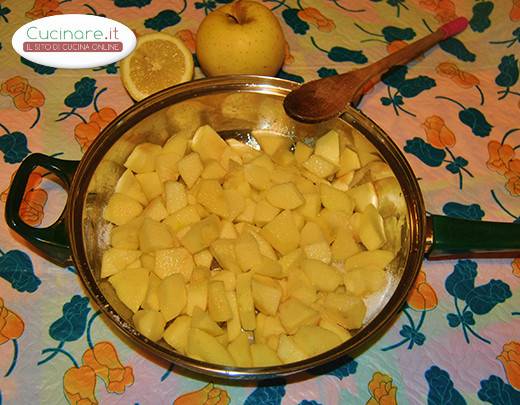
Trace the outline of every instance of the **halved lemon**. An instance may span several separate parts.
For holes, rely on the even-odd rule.
[[[124,85],[131,97],[138,101],[148,96],[171,86],[191,80],[193,76],[194,62],[190,51],[181,40],[168,34],[160,33],[154,33],[141,36],[137,40],[136,47],[131,54],[121,62],[121,77]]]

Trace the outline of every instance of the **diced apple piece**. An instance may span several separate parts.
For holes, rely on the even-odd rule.
[[[218,217],[215,215],[210,215],[199,222],[192,225],[187,233],[180,238],[182,245],[188,249],[193,254],[199,252],[207,247],[218,238],[219,234],[220,224]]]
[[[232,317],[232,313],[231,308],[228,301],[227,301],[224,282],[217,280],[212,279],[209,283],[208,288],[208,311],[211,318],[216,322],[221,322],[230,320]]]
[[[237,301],[241,325],[244,330],[254,330],[256,326],[256,323],[254,307],[254,303],[252,295],[252,277],[251,273],[237,274],[236,285],[236,289]]]
[[[319,137],[316,142],[314,150],[315,154],[324,158],[331,163],[338,166],[340,161],[339,136],[338,132],[334,130],[330,130],[325,134]]]
[[[121,176],[118,181],[115,188],[115,192],[123,194],[132,198],[138,201],[145,206],[148,202],[148,199],[141,186],[141,185],[131,170],[127,169]]]
[[[221,217],[229,217],[229,212],[226,200],[224,196],[222,188],[220,184],[217,180],[201,180],[198,189],[197,197],[197,201],[211,212]]]
[[[190,153],[184,157],[178,162],[178,166],[179,174],[186,184],[187,188],[191,188],[199,177],[203,170],[203,166],[200,158],[197,153]]]
[[[376,267],[368,267],[364,268],[359,268],[346,272],[344,276],[344,281],[347,293],[350,294],[362,297],[368,295],[381,289],[386,285],[386,274],[384,270]]]
[[[231,291],[227,290],[226,293],[226,297],[231,309],[232,317],[228,320],[226,324],[227,328],[227,335],[228,341],[232,341],[238,337],[241,333],[241,326],[236,295],[235,291]]]
[[[293,218],[293,219],[298,230],[299,231],[301,231],[305,223],[305,218],[302,214],[295,210],[293,211],[291,211]]]
[[[303,252],[301,248],[299,248],[283,256],[279,260],[279,262],[282,267],[282,271],[284,275],[288,275],[291,270],[299,266],[300,262],[303,257]]]
[[[270,243],[259,234],[260,229],[256,228],[252,228],[248,230],[251,234],[256,240],[258,244],[260,253],[264,256],[274,259],[277,259],[277,256]]]
[[[269,155],[260,153],[260,154],[255,157],[251,162],[254,165],[262,167],[269,171],[271,173],[272,173],[275,167],[275,166]]]
[[[341,150],[341,153],[338,172],[336,173],[336,177],[341,177],[362,167],[361,166],[358,155],[355,151],[347,147]]]
[[[211,272],[209,268],[207,267],[198,266],[193,269],[193,270],[190,282],[195,282],[203,280],[209,280],[211,276]]]
[[[139,173],[135,176],[148,200],[150,201],[159,196],[163,193],[163,186],[161,180],[156,172]]]
[[[152,172],[155,170],[155,160],[157,155],[162,152],[161,146],[154,144],[145,142],[140,144],[136,146],[123,165],[137,173],[141,173]]]
[[[116,273],[108,279],[114,288],[119,299],[133,312],[137,312],[143,301],[146,295],[149,279],[149,270],[142,268],[138,268],[134,269],[128,269],[123,272]]]
[[[375,250],[373,251],[364,251],[356,254],[346,259],[344,263],[344,267],[346,271],[353,270],[351,269],[361,268],[369,266],[379,267],[377,268],[383,269],[392,261],[394,257],[394,253],[390,251],[382,250]]]
[[[193,311],[191,323],[191,327],[200,329],[213,336],[219,336],[225,333],[223,329],[214,321],[208,313],[197,306],[193,307]]]
[[[149,309],[138,310],[133,316],[132,319],[135,326],[137,330],[143,335],[154,342],[158,341],[162,337],[166,323],[161,313],[157,311]]]
[[[245,201],[245,206],[242,212],[236,219],[238,221],[242,222],[253,223],[256,209],[256,204],[253,200],[249,198],[245,198],[244,203]]]
[[[279,165],[282,167],[280,168],[288,167],[292,166],[294,164],[295,160],[294,154],[289,150],[287,150],[279,149],[272,157],[273,161]]]
[[[137,260],[129,264],[126,268],[128,269],[144,267],[144,266],[141,265],[141,261],[139,260]]]
[[[187,352],[188,355],[197,357],[205,361],[216,364],[233,366],[234,362],[228,351],[216,338],[205,332],[199,329],[191,328],[188,333]]]
[[[254,267],[260,265],[262,262],[262,256],[259,249],[258,243],[254,237],[250,232],[243,232],[240,236],[235,242],[234,248],[235,250],[236,259],[242,271],[248,271]]]
[[[322,262],[328,264],[330,264],[332,260],[332,255],[330,247],[328,243],[324,241],[320,242],[307,245],[302,247],[305,257],[309,259],[314,259]]]
[[[103,212],[103,218],[108,221],[117,225],[122,225],[127,223],[141,214],[143,207],[137,200],[120,193],[114,193],[109,199],[106,207]]]
[[[211,265],[213,258],[211,252],[207,249],[204,250],[199,252],[194,255],[193,256],[194,261],[197,266],[200,266],[209,268]]]
[[[239,367],[252,367],[253,363],[250,350],[249,340],[246,333],[241,332],[235,339],[231,340],[228,346],[228,351],[232,357],[235,363]]]
[[[281,211],[275,207],[265,200],[261,200],[256,204],[255,208],[254,223],[262,226],[274,219],[274,217]]]
[[[342,326],[348,329],[357,329],[361,327],[366,313],[366,307],[364,302],[360,297],[339,293],[329,293],[325,298],[324,304],[326,308],[339,312],[344,318]]]
[[[266,200],[275,207],[282,209],[294,209],[302,205],[305,201],[303,196],[296,187],[293,183],[284,183],[273,186],[269,189],[266,194]]]
[[[142,262],[142,267],[146,268],[149,270],[153,272],[153,270],[155,267],[155,254],[153,253],[144,253],[140,258],[141,264]]]
[[[149,282],[148,287],[145,298],[142,304],[142,309],[151,309],[156,311],[160,311],[158,293],[158,288],[162,280],[152,272],[149,272]]]
[[[319,326],[302,326],[293,337],[295,344],[309,356],[314,356],[327,351],[337,346],[342,343],[341,339],[334,333]]]
[[[386,241],[383,219],[374,206],[370,204],[365,209],[362,214],[360,221],[358,234],[359,238],[365,247],[369,250],[374,250],[378,249],[384,245]]]
[[[128,267],[132,263],[136,261],[141,256],[142,252],[138,250],[133,250],[114,248],[110,248],[103,253],[101,268],[101,278],[105,278],[113,275],[118,273]]]
[[[169,227],[171,231],[175,233],[181,229],[189,225],[199,222],[201,218],[195,206],[189,205],[178,210],[164,219],[163,223]]]
[[[232,271],[236,273],[240,272],[241,270],[236,258],[235,249],[235,244],[234,240],[228,239],[218,239],[211,243],[210,247],[210,251],[219,264],[223,269]]]
[[[313,151],[313,149],[307,145],[301,142],[297,142],[295,148],[295,153],[294,151],[296,161],[300,164],[301,164],[307,160],[311,155]]]
[[[271,185],[270,174],[268,170],[264,167],[256,165],[251,163],[244,166],[244,176],[246,181],[253,187],[258,190],[267,190]]]
[[[214,160],[210,160],[205,164],[203,172],[201,173],[201,177],[204,179],[215,179],[215,180],[224,178],[227,172],[220,164],[218,161]]]
[[[146,207],[143,212],[143,216],[148,217],[156,221],[161,221],[167,217],[168,213],[164,205],[161,197],[159,196],[152,200]]]
[[[225,149],[219,161],[220,164],[224,170],[228,171],[237,165],[242,165],[243,163],[242,155],[235,150],[231,148],[226,148],[228,149]]]
[[[128,222],[123,225],[112,228],[110,235],[110,243],[112,247],[117,248],[133,250],[137,250],[139,246],[139,239],[138,237],[140,228],[144,219],[144,216],[139,216]]]
[[[317,290],[329,292],[334,291],[343,281],[341,275],[337,269],[318,260],[310,259],[304,259],[301,265],[303,270]]]
[[[318,186],[313,182],[310,180],[304,177],[304,176],[299,175],[295,177],[294,182],[299,191],[303,194],[311,194],[316,193],[320,190],[318,190]]]
[[[311,219],[315,218],[318,214],[321,208],[321,199],[319,193],[304,193],[303,196],[305,201],[301,206],[297,208],[297,212],[301,213],[306,219]]]
[[[333,187],[341,191],[345,191],[349,190],[354,176],[355,171],[353,171],[340,177],[337,177],[331,184]]]
[[[278,316],[269,316],[262,314],[264,313],[259,313],[257,319],[257,330],[259,324],[262,323],[263,325],[262,333],[264,337],[268,337],[274,335],[278,335],[283,334],[286,332],[282,325],[280,320]],[[262,321],[259,320],[262,319]]]
[[[271,132],[257,130],[253,132],[253,135],[261,146],[261,150],[270,156],[273,156],[277,151],[282,150],[289,150],[292,141],[290,137]]]
[[[280,286],[273,280],[267,277],[263,277],[255,275],[252,280],[252,295],[255,308],[267,315],[276,315],[280,303],[282,292]]]
[[[351,199],[346,193],[326,184],[320,184],[320,193],[321,201],[324,207],[332,211],[340,211],[344,212],[349,216],[352,212],[354,207],[354,203]]]
[[[240,155],[247,154],[253,152],[259,154],[260,152],[254,149],[248,144],[241,142],[238,140],[234,138],[230,138],[225,140],[225,141],[231,149]]]
[[[211,159],[216,160],[220,159],[224,151],[229,147],[226,143],[213,128],[208,125],[204,125],[197,129],[193,137],[191,144],[191,148],[193,151],[198,153],[203,161],[207,161]]]
[[[351,338],[351,336],[350,332],[341,326],[336,323],[326,319],[321,319],[318,325],[322,328],[330,331],[337,335],[341,341],[342,342],[344,342]]]
[[[360,161],[361,166],[364,167],[368,166],[370,163],[374,163],[380,161],[381,159],[380,155],[376,152],[377,153],[358,152],[358,156]]]
[[[318,312],[298,299],[293,297],[280,304],[279,309],[279,318],[284,328],[288,334],[293,334],[303,325],[316,325],[320,316]]]
[[[360,242],[359,236],[360,222],[362,216],[362,212],[354,212],[350,218],[349,219],[349,224],[351,231],[352,229],[353,236],[356,242]]]
[[[231,189],[236,190],[241,193],[245,197],[249,197],[252,191],[250,184],[246,181],[245,177],[244,170],[240,169],[228,172],[225,182],[223,184],[223,189]]]
[[[222,222],[221,220],[220,228],[219,239],[237,239],[238,235],[238,234],[233,223],[232,222],[227,220],[223,220]]]
[[[227,189],[223,191],[224,199],[226,203],[227,207],[227,219],[232,221],[240,215],[247,209],[251,209],[248,206],[244,197],[239,191],[231,189]]]
[[[325,238],[321,229],[321,227],[314,222],[308,220],[305,224],[301,231],[300,236],[300,246],[304,246],[325,241]]]
[[[387,178],[392,177],[390,178],[395,178],[395,174],[391,168],[386,162],[380,161],[372,161],[367,166],[370,172],[370,177],[373,182]]]
[[[226,292],[227,291],[235,291],[236,285],[236,273],[232,272],[233,271],[217,269],[212,271],[211,272],[211,279],[214,280],[222,281],[224,284]]]
[[[197,307],[203,311],[206,311],[207,307],[208,283],[208,279],[201,279],[194,281],[192,280],[187,286],[187,301],[185,311],[188,315],[193,316],[194,308]]]
[[[350,189],[346,193],[354,200],[355,204],[355,211],[360,212],[364,211],[368,205],[373,204],[377,209],[378,205],[378,199],[373,183],[368,182]]]
[[[337,170],[337,166],[320,156],[313,154],[309,159],[303,162],[302,166],[314,175],[322,179],[330,176],[334,174]]]
[[[187,299],[186,287],[184,277],[180,274],[173,274],[162,280],[158,288],[159,304],[161,313],[162,313],[166,321],[173,319],[179,315],[186,305]]]
[[[304,360],[308,357],[294,342],[293,337],[282,334],[279,338],[279,342],[277,352],[278,357],[282,360],[285,364],[299,361]]]
[[[163,146],[163,152],[170,153],[174,154],[181,158],[185,155],[187,149],[188,143],[188,138],[181,133],[179,133],[169,138]]]
[[[183,208],[187,206],[188,202],[188,199],[185,187],[182,183],[175,181],[168,181],[164,183],[164,190],[165,196],[166,206],[168,213],[172,214]]]
[[[254,367],[263,367],[274,366],[282,364],[275,351],[274,351],[265,344],[255,343],[250,346],[251,355]]]
[[[139,233],[139,241],[140,249],[144,252],[151,252],[162,249],[166,249],[174,247],[175,241],[165,224],[145,217]]]
[[[252,266],[252,271],[256,274],[262,275],[277,279],[284,277],[283,269],[281,265],[278,261],[265,256],[261,256],[260,262],[256,263]]]
[[[361,251],[360,247],[356,242],[354,238],[353,233],[349,228],[345,226],[338,229],[336,236],[331,248],[332,254],[332,259],[335,261],[340,261],[352,256],[357,253]]]
[[[181,315],[176,318],[166,329],[163,334],[163,339],[171,346],[180,353],[184,354],[186,351],[188,339],[188,333],[190,329],[191,323],[191,316]]]
[[[166,153],[162,152],[156,156],[155,165],[155,170],[161,181],[162,182],[171,181],[175,181],[179,178],[178,166],[178,161],[183,157],[176,154],[178,153]]]
[[[271,181],[276,184],[279,184],[291,182],[295,182],[299,176],[299,173],[296,167],[292,164],[288,166],[284,166],[276,165],[274,170],[271,173]],[[284,151],[287,152],[294,158],[290,151]]]
[[[298,247],[300,236],[291,211],[285,210],[279,214],[270,222],[263,227],[260,233],[276,250],[282,254],[286,254]]]
[[[192,271],[194,267],[194,262],[192,256],[187,249],[180,247],[179,248],[163,249],[155,251],[155,262],[154,273],[162,279],[174,274],[178,273],[183,275],[185,280],[190,280]]]

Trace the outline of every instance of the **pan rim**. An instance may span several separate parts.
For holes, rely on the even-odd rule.
[[[143,118],[171,104],[202,95],[235,90],[264,94],[284,95],[299,85],[287,80],[262,76],[240,75],[197,80],[166,89],[135,104],[123,112],[102,131],[80,161],[69,191],[67,221],[72,257],[82,281],[90,295],[102,311],[125,337],[129,338],[138,348],[143,348],[157,356],[190,371],[224,379],[249,380],[272,378],[294,374],[332,362],[359,350],[369,344],[371,339],[387,328],[401,308],[421,267],[424,256],[426,232],[426,211],[418,183],[409,164],[400,150],[387,134],[368,117],[355,108],[348,106],[341,118],[344,122],[350,116],[355,124],[370,131],[384,141],[386,153],[380,150],[394,172],[398,166],[398,179],[405,194],[408,212],[410,247],[403,272],[395,291],[376,316],[348,341],[322,354],[302,361],[279,366],[249,368],[229,367],[199,361],[170,350],[146,338],[134,329],[132,325],[122,319],[103,295],[90,269],[83,241],[83,216],[85,197],[88,185],[97,165],[102,159],[112,144],[129,129]]]

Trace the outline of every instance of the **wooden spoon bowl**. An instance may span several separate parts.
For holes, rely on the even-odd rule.
[[[288,94],[284,101],[284,108],[288,115],[296,120],[307,123],[315,123],[325,121],[337,117],[349,103],[355,105],[359,102],[367,85],[371,82],[379,81],[382,75],[394,66],[404,65],[418,57],[441,41],[462,32],[468,26],[468,19],[460,17],[442,26],[436,31],[422,38],[370,65],[353,71],[308,82],[297,89]]]

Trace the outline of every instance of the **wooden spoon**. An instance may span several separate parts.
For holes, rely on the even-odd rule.
[[[308,82],[304,84],[287,95],[284,101],[284,107],[287,114],[294,119],[306,123],[315,123],[331,119],[339,115],[348,103],[356,105],[362,97],[364,88],[371,82],[379,81],[382,75],[392,67],[398,65],[404,65],[413,60],[441,41],[462,32],[468,26],[468,19],[460,17],[442,26],[438,30],[423,38],[418,40],[372,64],[357,70]]]

